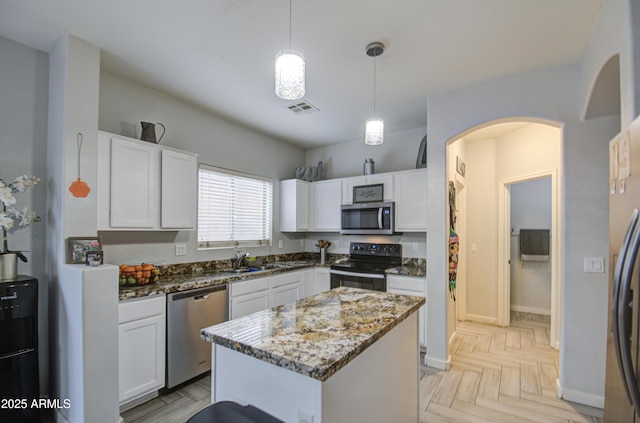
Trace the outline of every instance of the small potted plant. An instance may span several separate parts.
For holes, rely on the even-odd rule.
[[[40,218],[35,212],[30,210],[26,206],[22,210],[12,207],[17,202],[15,194],[23,192],[37,184],[41,179],[34,176],[29,176],[26,175],[17,177],[13,182],[7,184],[0,178],[0,200],[2,203],[2,210],[0,213],[0,227],[2,230],[2,248],[0,251],[0,279],[15,279],[17,272],[17,258],[20,258],[23,262],[27,262],[27,258],[22,251],[10,251],[8,245],[8,233],[14,232],[27,226],[32,223],[39,222]]]

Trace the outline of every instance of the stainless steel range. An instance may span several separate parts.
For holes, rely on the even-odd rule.
[[[331,288],[343,286],[381,291],[386,291],[386,276],[385,271],[390,268],[402,265],[402,248],[401,244],[390,244],[362,243],[352,242],[350,245],[350,256],[347,262],[334,264],[330,268],[331,282]]]

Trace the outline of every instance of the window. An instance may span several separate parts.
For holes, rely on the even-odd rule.
[[[199,168],[198,243],[200,248],[215,248],[268,245],[271,241],[272,219],[272,202],[273,182],[269,179],[213,167],[201,164]]]

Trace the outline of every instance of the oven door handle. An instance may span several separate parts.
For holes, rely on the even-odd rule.
[[[386,275],[382,274],[378,274],[362,273],[351,272],[336,270],[330,270],[330,274],[334,274],[348,276],[361,277],[375,279],[384,279]]]

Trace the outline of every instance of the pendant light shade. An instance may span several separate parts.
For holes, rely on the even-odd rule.
[[[275,62],[275,92],[278,97],[288,100],[296,100],[302,98],[305,94],[305,63],[303,55],[298,52],[291,49],[291,37],[292,5],[290,0],[289,11],[289,49],[281,51],[276,55]]]
[[[374,118],[367,120],[365,126],[365,144],[370,145],[378,145],[383,143],[384,133],[384,124],[382,119],[374,117]],[[373,92],[373,114],[376,115],[375,102],[376,104],[376,57],[380,55],[384,52],[384,45],[379,42],[373,42],[367,46],[366,53],[369,56],[374,58]]]
[[[278,97],[288,100],[296,100],[302,98],[305,94],[305,63],[303,55],[293,50],[285,50],[278,53],[275,60],[275,92]]]
[[[365,130],[365,143],[369,145],[378,145],[383,143],[383,139],[384,125],[383,120],[378,118],[373,118],[366,121]]]

